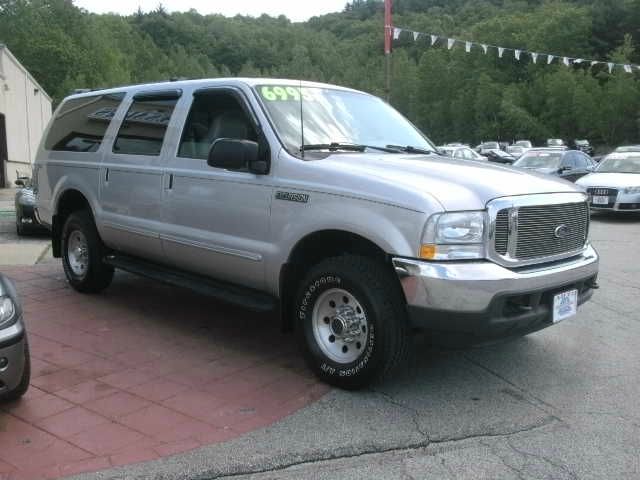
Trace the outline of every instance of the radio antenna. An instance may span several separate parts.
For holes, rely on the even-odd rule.
[[[303,81],[299,80],[299,92],[300,114],[300,118],[301,140],[301,145],[300,149],[303,160],[305,156],[304,139],[304,124],[303,115],[302,82]]]

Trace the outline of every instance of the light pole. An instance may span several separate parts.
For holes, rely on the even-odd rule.
[[[390,101],[391,81],[391,63],[392,43],[393,35],[392,12],[392,0],[385,0],[384,7],[385,8],[384,15],[384,43],[385,65],[385,90],[387,103]]]

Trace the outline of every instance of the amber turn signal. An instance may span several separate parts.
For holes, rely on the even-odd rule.
[[[420,248],[420,258],[423,259],[430,260],[434,258],[435,258],[436,252],[436,245],[430,244],[423,244]]]

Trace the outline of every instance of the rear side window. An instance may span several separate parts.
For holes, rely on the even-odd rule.
[[[167,128],[179,96],[178,94],[166,94],[161,93],[154,95],[146,95],[136,96],[122,123],[113,147],[113,152],[117,154],[144,155],[156,156],[160,154]]]
[[[114,93],[71,99],[65,102],[61,107],[53,121],[45,142],[45,149],[57,151],[92,152],[97,151],[101,144],[106,131],[109,125],[125,95],[124,93]]]

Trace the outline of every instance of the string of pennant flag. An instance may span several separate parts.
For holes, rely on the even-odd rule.
[[[519,61],[525,55],[529,56],[532,62],[536,64],[540,61],[549,64],[553,63],[556,59],[566,66],[577,65],[588,65],[592,67],[598,65],[606,65],[610,74],[617,68],[621,68],[627,73],[640,72],[640,65],[630,64],[624,64],[588,59],[571,57],[553,54],[533,52],[525,49],[517,49],[470,41],[419,32],[407,29],[397,27],[393,27],[392,34],[394,40],[398,40],[403,33],[412,35],[414,42],[421,38],[429,39],[431,46],[436,46],[439,42],[446,46],[449,51],[457,44],[464,45],[466,53],[470,53],[473,48],[480,48],[486,56],[491,48],[497,51],[499,58],[504,58],[506,52],[513,53],[514,58]]]

